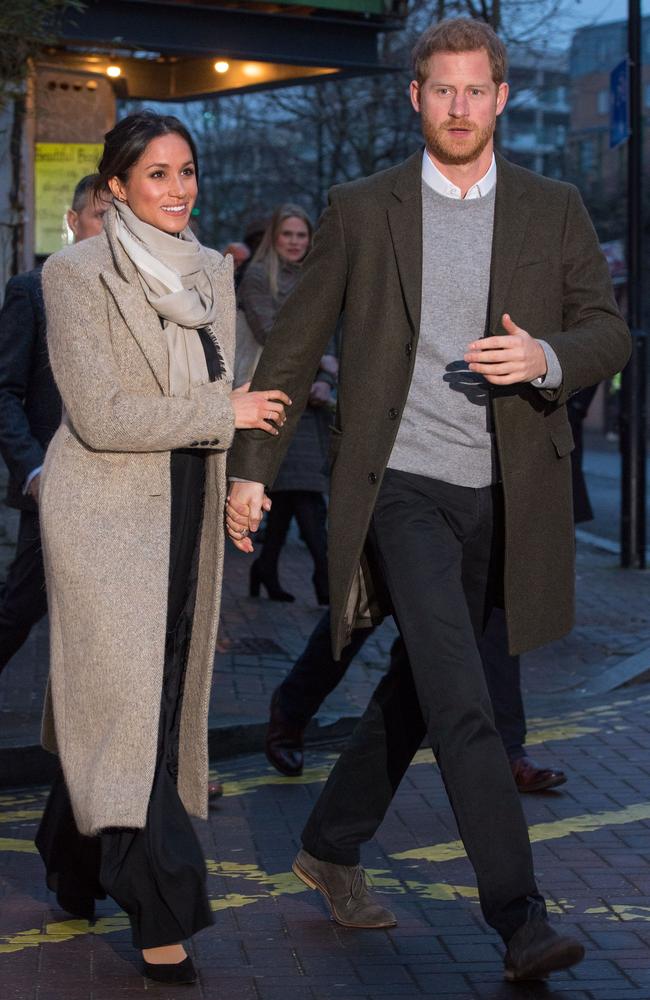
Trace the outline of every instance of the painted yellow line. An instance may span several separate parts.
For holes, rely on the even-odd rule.
[[[306,768],[301,776],[294,778],[285,777],[269,769],[266,773],[252,775],[244,778],[237,778],[235,773],[226,772],[213,772],[212,777],[218,776],[224,782],[224,797],[237,797],[254,792],[261,788],[272,786],[284,786],[318,784],[326,781],[332,767],[337,758],[337,754],[329,754],[324,765]],[[527,746],[533,746],[548,742],[577,739],[585,735],[597,733],[599,728],[550,720],[548,725],[531,729],[527,741]],[[411,766],[434,764],[431,750],[427,748],[419,751],[415,754]]]
[[[336,759],[336,755],[328,755],[328,763],[324,765],[311,767],[304,770],[302,775],[296,778],[289,778],[281,775],[275,771],[254,775],[249,778],[238,779],[234,774],[219,771],[215,773],[224,784],[224,797],[237,797],[255,791],[259,788],[274,786],[306,785],[325,782],[329,774],[332,765]]]
[[[92,926],[86,920],[70,920],[47,924],[45,930],[37,929],[25,930],[14,935],[0,938],[0,954],[6,954],[44,945],[61,943],[86,934],[101,935],[123,930],[129,926],[128,918],[122,914],[99,919]]]
[[[0,838],[0,852],[38,853],[37,849],[32,840],[26,840],[14,838]]]
[[[595,831],[604,827],[620,825],[650,819],[650,803],[646,802],[629,806],[622,809],[574,816],[555,821],[533,825],[529,829],[531,843],[564,838],[575,833],[586,833]],[[421,860],[441,862],[457,859],[465,856],[465,851],[460,839],[450,842],[417,848],[390,855],[394,860]]]
[[[9,823],[27,821],[39,821],[42,815],[43,809],[21,810],[15,810],[7,812],[0,811],[0,823]]]

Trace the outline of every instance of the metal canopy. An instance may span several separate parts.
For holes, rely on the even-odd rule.
[[[119,69],[119,77],[113,81],[119,97],[181,101],[204,96],[262,89],[310,81],[320,76],[345,75],[386,71],[377,57],[377,32],[399,26],[402,12],[396,7],[402,0],[316,0],[312,6],[297,5],[298,0],[281,0],[272,4],[253,0],[213,3],[152,0],[92,0],[81,13],[70,11],[61,19],[56,47],[49,52],[60,66],[104,74],[112,64]],[[222,66],[220,73],[215,68],[215,62]]]

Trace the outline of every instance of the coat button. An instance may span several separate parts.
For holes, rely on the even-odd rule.
[[[395,408],[390,408],[388,412],[388,415],[391,420],[393,420],[397,419],[398,415],[398,410]]]
[[[377,476],[374,472],[370,472],[368,475],[368,480],[370,484],[375,484],[377,480]]]
[[[411,342],[408,342],[405,347],[405,351],[407,356],[410,357],[412,353],[413,349],[413,346]]]
[[[216,438],[211,441],[210,442],[211,445],[216,445],[220,442]]]
[[[198,441],[194,441],[190,443],[190,447],[197,447],[199,446],[199,442]]]

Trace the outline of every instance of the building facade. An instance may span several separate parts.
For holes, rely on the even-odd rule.
[[[509,53],[510,63],[508,77],[512,93],[499,123],[499,144],[504,154],[514,163],[553,178],[564,178],[566,171],[566,146],[570,116],[569,93],[568,55],[564,53],[541,53],[512,47]]]
[[[570,126],[567,151],[571,178],[579,185],[584,195],[601,194],[606,197],[614,197],[626,188],[626,146],[609,149],[610,103],[610,72],[625,58],[627,50],[627,21],[618,21],[578,29],[573,36],[569,60],[570,88]],[[644,159],[647,164],[650,151],[650,66],[644,65],[642,77],[642,104],[644,144]],[[644,17],[642,24],[642,52],[650,53],[650,17]]]

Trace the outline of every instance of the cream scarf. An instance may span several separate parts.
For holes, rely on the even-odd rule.
[[[172,396],[189,396],[190,388],[210,382],[205,355],[197,330],[203,328],[211,329],[217,315],[218,304],[211,262],[205,250],[188,227],[176,237],[140,220],[125,203],[114,200],[116,211],[116,236],[135,267],[148,301],[161,319],[169,355],[169,391]]]

